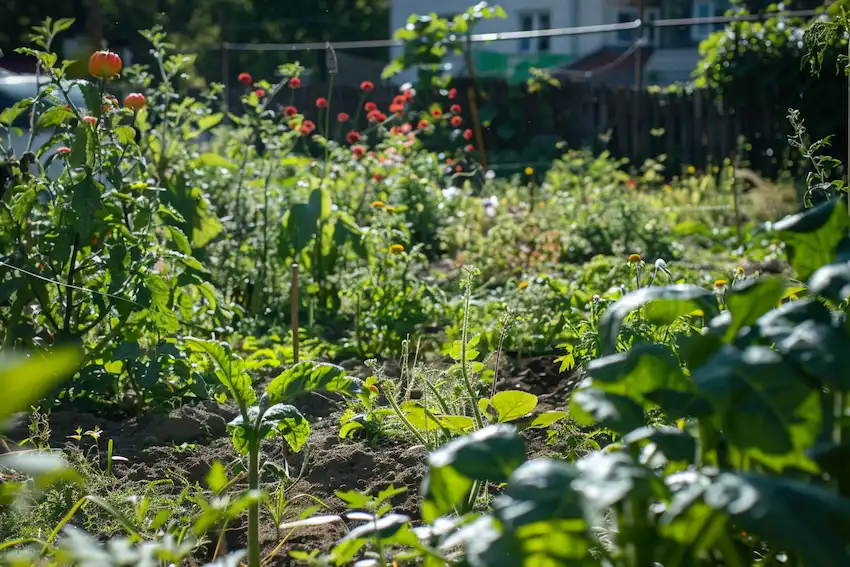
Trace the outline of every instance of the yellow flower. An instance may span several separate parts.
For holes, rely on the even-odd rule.
[[[521,291],[522,290],[527,288],[529,284],[528,281],[523,281],[519,283],[518,287]]]
[[[377,209],[381,209],[385,207],[385,203],[383,201],[377,200],[371,203],[371,207]]]
[[[638,263],[642,261],[642,259],[640,255],[635,253],[636,254],[631,254],[628,258],[628,262],[632,264]]]
[[[405,251],[405,247],[401,244],[393,244],[390,248],[390,252],[393,254],[400,254],[404,252]]]
[[[738,266],[736,270],[737,275],[740,277],[744,276],[745,274],[745,269],[742,267],[744,266]]]
[[[385,210],[389,213],[393,213],[397,212],[396,208],[392,206],[387,206]]]
[[[672,192],[673,189],[672,188],[669,184],[665,184],[663,187],[664,191],[668,192]]]
[[[688,168],[688,173],[693,174],[697,171],[696,170],[695,166],[691,165],[689,165]]]
[[[530,176],[534,174],[534,169],[531,167],[526,167],[524,171],[525,173],[525,175]]]
[[[728,281],[720,279],[722,280],[716,280],[714,283],[714,287],[717,289],[724,289]]]

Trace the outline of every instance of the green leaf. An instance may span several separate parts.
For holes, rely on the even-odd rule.
[[[840,303],[850,297],[850,262],[834,264],[821,267],[813,274],[809,281],[809,290],[814,294],[830,300],[836,303]]]
[[[178,228],[173,226],[166,226],[165,228],[176,249],[183,254],[190,255],[192,254],[192,249],[187,236]]]
[[[332,201],[330,191],[325,188],[320,188],[312,191],[309,198],[309,205],[314,217],[321,221],[325,221],[330,217],[332,210]]]
[[[17,118],[31,106],[33,102],[31,98],[26,98],[18,101],[12,106],[3,110],[0,114],[0,124],[7,126],[11,125]]]
[[[227,485],[228,480],[226,472],[224,467],[220,461],[214,460],[207,474],[204,478],[207,485],[213,492],[218,493]]]
[[[91,128],[84,124],[76,127],[74,131],[74,137],[71,146],[71,152],[69,158],[69,163],[71,167],[92,167],[95,159],[96,146],[95,135]]]
[[[737,528],[758,535],[763,541],[780,542],[783,550],[797,555],[800,562],[808,567],[828,567],[850,564],[850,554],[846,545],[848,529],[850,525],[850,501],[832,490],[806,480],[763,475],[722,472],[714,478],[700,476],[685,490],[678,491],[660,522],[668,525],[676,521],[687,521],[686,513],[699,503],[727,515]]]
[[[0,424],[16,413],[28,410],[32,404],[36,403],[60,382],[69,378],[78,370],[81,359],[81,353],[72,347],[54,348],[49,354],[37,353],[27,356],[6,351],[0,353],[0,405]]]
[[[268,408],[262,415],[259,430],[255,430],[256,421],[261,411],[259,406],[253,406],[247,409],[248,420],[247,424],[241,414],[227,424],[235,447],[241,454],[247,454],[255,432],[259,433],[259,438],[254,441],[281,436],[288,444],[292,452],[298,452],[309,438],[310,426],[306,418],[293,405],[277,404]]]
[[[203,167],[212,168],[221,168],[233,171],[237,170],[239,168],[235,164],[223,156],[216,153],[208,152],[200,155],[193,161],[193,166],[197,168]]]
[[[526,392],[518,391],[504,391],[496,394],[489,402],[490,407],[494,408],[498,413],[498,423],[503,423],[523,417],[527,415],[536,409],[538,402],[537,396]]]
[[[645,426],[626,434],[621,441],[628,445],[637,444],[642,445],[646,442],[654,444],[661,452],[668,461],[681,461],[691,464],[695,462],[697,455],[697,447],[696,440],[686,432],[674,427],[665,426],[656,428]]]
[[[525,459],[525,449],[523,440],[514,426],[503,424],[486,427],[468,436],[456,439],[429,455],[428,460],[429,472],[423,484],[422,492],[425,500],[422,506],[423,520],[431,521],[463,504],[469,493],[473,481],[487,481],[502,482],[507,481],[510,475]]]
[[[55,127],[63,123],[74,116],[74,114],[63,106],[54,106],[50,108],[40,116],[36,124],[36,131],[42,130]]]
[[[627,352],[608,356],[588,363],[587,374],[592,380],[592,387],[629,397],[638,402],[642,402],[644,395],[658,389],[688,390],[693,388],[682,372],[678,360],[670,348],[663,345],[642,343],[637,345]]]
[[[135,131],[133,127],[129,126],[119,126],[114,129],[114,132],[118,140],[121,145],[126,145],[135,143]]]
[[[0,467],[16,471],[34,480],[34,487],[39,490],[43,490],[53,484],[62,481],[74,481],[81,482],[81,478],[68,463],[62,454],[58,451],[54,453],[42,452],[37,453],[13,452],[0,455]],[[0,493],[0,503],[3,499],[1,491]]]
[[[551,425],[568,417],[568,412],[553,410],[551,411],[544,412],[537,416],[535,418],[528,427],[534,429],[542,429],[550,427]]]
[[[628,315],[638,309],[645,306],[644,315],[651,322],[658,324],[668,324],[681,316],[700,311],[707,319],[718,313],[717,302],[713,292],[694,285],[678,284],[672,286],[643,288],[627,295],[608,308],[599,321],[599,335],[604,355],[617,351],[619,331],[623,322]]]
[[[36,187],[32,185],[22,187],[15,187],[13,190],[13,195],[11,199],[11,210],[12,216],[19,225],[23,226],[26,222],[36,201],[37,195]]]
[[[306,393],[317,392],[335,393],[347,396],[356,395],[360,390],[360,381],[353,378],[347,377],[344,369],[333,364],[304,361],[293,366],[271,381],[265,389],[271,404],[276,404],[293,399],[298,396]]]
[[[305,248],[316,233],[317,227],[318,217],[309,205],[301,203],[293,205],[291,209],[286,214],[283,219],[284,231],[287,237],[291,252],[296,256]]]
[[[94,231],[94,224],[97,218],[97,214],[101,205],[101,195],[99,187],[90,177],[87,177],[73,188],[72,207],[75,214],[75,219],[74,226],[78,233],[80,238],[84,244],[88,244],[90,238]]]
[[[207,354],[214,362],[217,369],[215,373],[219,380],[228,390],[230,394],[243,411],[256,403],[257,397],[253,389],[251,378],[244,370],[244,364],[241,358],[232,354],[230,347],[227,343],[221,343],[216,341],[200,339],[192,337],[185,337],[185,343],[190,350]]]
[[[589,523],[596,525],[610,510],[613,505],[626,499],[647,499],[653,496],[662,496],[658,492],[663,489],[660,478],[648,468],[633,461],[631,456],[623,452],[606,452],[596,451],[579,460],[576,464],[581,476],[571,483],[571,488],[581,493],[585,500],[585,511],[589,517]]]
[[[740,330],[753,324],[763,315],[776,307],[777,303],[782,297],[785,291],[785,283],[779,278],[763,277],[753,280],[749,280],[736,284],[727,291],[726,298],[727,308],[731,316],[731,326],[727,329],[725,340],[729,341],[735,337]]]
[[[644,425],[645,421],[643,408],[629,397],[605,392],[596,388],[585,388],[574,392],[569,403],[570,413],[579,425],[592,425],[597,423],[619,434],[624,434]]]
[[[768,347],[752,346],[742,351],[727,345],[705,364],[693,373],[692,378],[699,391],[709,400],[719,415],[721,427],[729,444],[743,450],[753,448],[769,455],[782,455],[792,452],[800,453],[814,444],[821,430],[820,392],[810,386],[798,370],[785,362],[780,354]]]
[[[773,225],[787,246],[789,261],[796,272],[799,279],[805,282],[821,267],[835,262],[838,258],[838,245],[845,236],[850,225],[846,205],[842,199],[833,199],[805,211],[789,216]]]
[[[100,118],[102,109],[102,102],[99,87],[92,83],[87,81],[78,81],[78,86],[83,95],[84,101],[88,110],[88,114],[96,118]]]

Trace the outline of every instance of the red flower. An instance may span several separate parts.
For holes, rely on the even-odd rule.
[[[361,140],[361,135],[356,131],[350,131],[346,136],[346,141],[347,139],[348,143],[353,145]]]
[[[424,120],[420,120],[417,126],[418,131],[419,130],[425,130],[429,127],[429,123],[426,120],[422,119]]]
[[[453,163],[453,159],[451,158],[447,158],[446,160],[446,164],[448,165],[452,165]]]
[[[243,72],[238,75],[238,82],[245,86],[249,86],[253,84],[253,79],[251,75],[247,72]]]
[[[296,107],[289,105],[291,106],[286,106],[284,109],[284,115],[287,117],[291,117],[295,116],[298,112]]]
[[[632,190],[636,188],[637,184],[633,179],[630,179],[626,181],[626,185],[628,189]]]
[[[438,108],[434,108],[431,112],[431,114],[434,118],[438,119],[443,115],[442,110]]]
[[[456,104],[453,104],[450,108],[450,112],[454,114],[459,114],[461,113],[461,109],[460,105]]]
[[[309,120],[305,120],[300,127],[300,131],[302,136],[307,136],[311,134],[316,128],[313,122]]]
[[[97,118],[90,116],[85,116],[84,115],[83,120],[93,127],[96,127],[98,122]]]
[[[394,103],[389,106],[389,111],[394,114],[399,114],[399,115],[403,113],[405,109],[404,104],[398,104]]]
[[[356,159],[360,159],[365,153],[365,148],[360,145],[356,145],[352,147],[352,153],[355,158]]]
[[[463,119],[459,116],[453,116],[451,119],[451,124],[454,128],[458,128],[462,125]]]
[[[265,97],[265,90],[260,88],[261,89],[257,89],[254,91],[257,96],[257,97],[261,98]]]
[[[387,115],[381,112],[378,112],[377,115],[377,121],[380,122],[385,122],[387,119]]]
[[[58,147],[56,151],[57,155],[63,156],[71,153],[71,149],[67,147],[62,146],[64,147]]]
[[[470,153],[476,150],[475,149],[474,145],[470,144],[469,144],[465,146],[465,151],[469,153]]]
[[[124,102],[124,106],[134,112],[138,111],[145,107],[146,103],[145,95],[138,93],[130,93],[125,97]]]
[[[293,77],[288,80],[287,85],[288,85],[290,89],[299,89],[301,86],[301,82],[300,78],[296,77]]]
[[[328,104],[329,104],[327,99],[323,97],[319,97],[321,98],[316,99],[315,103],[317,108],[321,109],[325,109],[328,108]]]
[[[376,109],[372,109],[374,110],[369,111],[367,115],[367,119],[370,123],[374,123],[378,122],[377,116],[381,113]]]
[[[92,76],[102,79],[110,79],[116,77],[121,71],[123,64],[119,55],[113,52],[107,50],[95,51],[90,57],[89,62],[89,71]]]
[[[368,93],[374,90],[374,84],[373,82],[366,80],[368,81],[363,81],[360,86],[360,89],[364,92]]]
[[[398,135],[400,134],[400,130],[398,126],[393,126],[392,128],[391,126],[390,133],[392,135]]]
[[[450,100],[454,100],[457,96],[457,89],[453,88],[448,91],[448,97]]]
[[[364,108],[367,112],[371,112],[377,110],[377,105],[373,102],[370,101],[365,104]]]
[[[461,172],[463,168],[462,167],[461,165],[457,165],[455,168],[456,172]]]
[[[341,112],[337,115],[337,119],[339,123],[347,122],[350,118],[350,117],[347,113],[343,112]]]
[[[380,182],[383,178],[384,177],[380,174],[375,174],[373,177],[373,178],[376,182]]]
[[[414,98],[414,91],[413,89],[409,89],[404,91],[403,96],[406,102],[412,102]]]
[[[464,139],[469,140],[471,140],[473,136],[473,131],[470,129],[466,129],[463,133],[463,135]]]

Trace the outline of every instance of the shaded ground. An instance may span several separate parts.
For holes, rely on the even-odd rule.
[[[299,479],[287,489],[286,495],[292,504],[286,519],[296,519],[299,512],[317,501],[297,495],[311,495],[328,506],[320,513],[340,513],[346,510],[344,503],[335,496],[335,491],[355,490],[375,494],[391,485],[409,489],[392,500],[394,511],[418,517],[420,501],[419,488],[426,471],[424,447],[410,446],[395,440],[384,440],[372,446],[362,441],[343,440],[338,437],[340,408],[336,401],[314,395],[298,405],[311,418],[312,434],[304,451],[288,458],[291,475]],[[114,473],[119,478],[118,487],[163,478],[184,479],[190,483],[201,483],[215,459],[226,465],[239,462],[226,431],[226,423],[236,415],[235,409],[209,402],[197,402],[161,415],[151,415],[122,422],[116,422],[89,414],[63,411],[54,412],[50,420],[54,443],[59,445],[80,426],[84,431],[98,426],[102,429],[101,448],[110,438],[114,444],[114,454],[127,458],[127,462],[114,463]],[[519,389],[537,394],[540,399],[540,411],[561,408],[574,384],[574,378],[558,373],[551,357],[527,359],[519,369],[510,372],[511,377],[499,381],[499,389]],[[294,565],[287,552],[293,550],[327,549],[345,533],[342,525],[299,529],[276,554],[275,565]],[[283,440],[264,442],[262,459],[282,467],[286,458]],[[547,452],[545,431],[527,432],[529,456],[538,456]],[[268,514],[263,514],[263,548],[267,553],[274,550],[279,540]],[[222,541],[222,549],[244,547],[244,526],[231,526]],[[198,560],[210,560],[215,545],[210,545]],[[26,431],[13,432],[12,439],[26,437]],[[183,486],[182,482],[175,482],[175,492]]]

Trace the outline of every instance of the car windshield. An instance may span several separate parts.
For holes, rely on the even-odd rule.
[[[0,110],[11,107],[19,101],[25,98],[33,96],[36,92],[36,82],[34,76],[14,76],[0,76]],[[77,106],[84,107],[85,105],[82,93],[76,84],[71,84],[69,94],[72,101]],[[54,96],[58,98],[62,96],[58,92],[54,92]],[[42,88],[46,87],[45,83]]]

